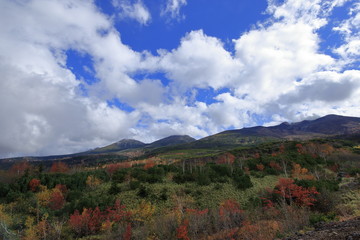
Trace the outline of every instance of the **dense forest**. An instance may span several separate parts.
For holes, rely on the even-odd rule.
[[[283,238],[298,231],[309,229],[318,223],[360,216],[360,148],[355,142],[340,140],[314,140],[301,142],[289,141],[266,143],[251,147],[243,147],[201,156],[191,155],[195,150],[172,153],[173,159],[161,154],[141,159],[114,158],[109,161],[71,165],[60,161],[55,161],[49,166],[36,162],[23,161],[15,163],[6,170],[1,170],[0,179],[0,236],[4,239],[162,239],[267,239]]]

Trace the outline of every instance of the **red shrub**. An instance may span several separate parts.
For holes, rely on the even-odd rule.
[[[65,196],[68,190],[67,189],[66,185],[60,184],[58,184],[54,187],[59,190],[60,190],[61,193]]]
[[[185,219],[181,224],[176,230],[177,232],[177,236],[176,234],[177,239],[190,240],[190,238],[188,236],[188,231],[189,221]]]
[[[74,232],[81,236],[86,235],[97,233],[101,230],[102,225],[106,223],[108,226],[111,222],[118,223],[123,223],[129,221],[131,213],[129,211],[125,211],[125,206],[121,205],[119,201],[115,202],[114,206],[108,208],[104,211],[101,211],[97,206],[94,210],[90,208],[88,209],[84,208],[81,215],[77,210],[70,216],[69,223],[70,226]],[[130,232],[128,235],[130,234],[131,237],[131,225],[130,228]]]
[[[69,167],[64,163],[60,162],[54,162],[51,167],[50,170],[51,173],[65,173],[69,171]]]
[[[269,164],[270,167],[278,171],[282,170],[281,166],[276,162],[275,161],[271,161]]]
[[[259,171],[263,171],[265,167],[263,164],[257,164],[256,167]]]
[[[27,169],[28,170],[30,168],[30,164],[26,161],[23,161],[19,163],[15,163],[14,166],[13,164],[10,170],[11,173],[14,173],[18,175],[23,175]]]
[[[49,207],[53,210],[58,210],[62,209],[65,203],[65,199],[61,191],[57,189],[54,191],[53,191],[50,197],[49,203]]]
[[[304,188],[295,184],[293,179],[284,178],[280,178],[279,181],[274,190],[274,193],[279,195],[284,199],[291,203],[293,200],[297,205],[302,206],[309,206],[313,205],[316,200],[313,195],[320,194],[316,191],[316,187],[308,188]]]
[[[37,190],[41,183],[39,179],[34,179],[36,178],[32,179],[29,183],[29,185],[28,185],[31,191],[33,192],[37,191]]]
[[[132,235],[132,230],[131,223],[127,223],[126,232],[125,230],[124,236],[124,240],[130,240]]]
[[[107,165],[106,167],[106,171],[111,175],[113,175],[113,173],[114,173],[119,169],[125,168],[129,168],[133,166],[132,165],[130,162],[122,162],[120,163],[116,163]]]
[[[153,160],[149,160],[145,162],[147,163],[144,165],[144,169],[146,170],[155,166],[155,162]]]

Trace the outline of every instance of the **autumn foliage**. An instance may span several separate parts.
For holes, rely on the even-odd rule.
[[[101,184],[101,180],[96,177],[92,175],[90,175],[87,177],[86,184],[89,188],[94,188]]]
[[[223,217],[228,214],[239,214],[243,213],[243,210],[241,210],[240,205],[239,203],[234,200],[230,199],[223,201],[220,205],[219,211],[219,215]]]
[[[108,164],[106,167],[106,171],[112,176],[117,170],[125,168],[129,168],[133,166],[132,165],[130,162],[122,162],[120,163]]]
[[[304,153],[304,148],[302,144],[298,143],[299,144],[295,144],[297,145],[295,146],[297,150],[297,152],[301,154]]]
[[[189,220],[185,219],[186,220],[183,220],[179,227],[176,229],[177,233],[176,238],[177,236],[177,239],[187,240],[191,240],[190,239],[188,235]]]
[[[80,161],[65,161],[74,164],[81,164],[70,171],[65,162],[39,162],[30,167],[27,161],[16,164],[9,170],[0,170],[5,173],[12,175],[12,179],[0,183],[0,235],[8,231],[7,239],[127,239],[177,239],[181,240],[200,239],[215,240],[246,239],[263,240],[281,238],[312,224],[313,213],[326,216],[331,211],[337,212],[338,199],[332,200],[341,192],[336,174],[329,171],[349,173],[339,153],[339,143],[324,144],[326,140],[315,141],[268,143],[255,147],[233,149],[229,152],[223,149],[205,153],[205,157],[195,151],[184,152],[161,156],[125,160],[116,154],[107,156],[98,155],[99,159],[87,165],[81,156]],[[336,155],[330,156],[332,149],[331,144],[336,147]],[[127,206],[120,203],[116,198],[121,198]],[[51,166],[49,172],[42,169]],[[174,155],[181,155],[179,159]],[[316,190],[320,188],[321,194]]]
[[[300,164],[298,164],[294,163],[293,165],[292,176],[293,178],[297,179],[301,179],[312,180],[316,178],[310,174],[307,168],[302,168]]]
[[[67,187],[65,186],[67,185],[62,184],[58,184],[54,187],[57,189],[65,196],[68,191]]]
[[[235,156],[233,154],[229,153],[225,153],[225,154],[220,155],[217,160],[216,163],[219,164],[233,164],[235,160]]]
[[[282,169],[279,163],[278,163],[274,161],[270,161],[269,166],[273,169],[278,170],[276,171],[281,171]]]
[[[285,178],[280,178],[274,190],[274,193],[278,195],[285,201],[290,204],[293,202],[299,206],[309,206],[314,205],[315,200],[315,195],[320,194],[316,191],[316,187],[306,188],[302,187],[295,184],[293,179]]]
[[[39,179],[35,179],[35,178],[31,180],[30,179],[29,185],[29,189],[33,192],[37,191],[39,186],[40,186],[41,183]]]
[[[155,161],[151,160],[148,160],[144,166],[145,171],[146,170],[155,166],[155,164],[156,166]]]
[[[26,170],[30,169],[30,165],[27,161],[23,161],[18,163],[13,164],[10,170],[11,173],[13,173],[17,175],[22,175],[24,174]]]
[[[257,170],[262,171],[264,170],[265,166],[262,164],[257,164],[256,166]]]
[[[65,199],[62,192],[59,189],[55,188],[54,189],[51,194],[49,201],[49,207],[53,210],[58,210],[62,209],[65,203]]]
[[[119,223],[128,221],[131,214],[130,212],[125,210],[125,206],[120,204],[120,201],[116,201],[113,207],[108,207],[105,211],[101,211],[98,206],[94,209],[88,208],[84,208],[81,214],[77,209],[71,216],[70,214],[69,224],[72,230],[79,236],[83,236],[96,233],[103,229],[105,223],[110,226],[114,223]]]
[[[125,240],[131,240],[132,232],[132,227],[130,222],[128,222],[126,226],[126,228],[123,238]]]
[[[50,170],[51,173],[65,173],[69,171],[69,167],[65,163],[61,162],[54,162],[51,167]]]

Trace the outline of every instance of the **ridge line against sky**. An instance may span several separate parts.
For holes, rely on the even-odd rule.
[[[7,24],[0,24],[0,130],[0,157],[74,153],[115,142],[123,138],[132,138],[147,142],[178,134],[199,138],[225,130],[260,125],[274,125],[284,121],[294,122],[331,114],[335,114],[360,117],[360,4],[355,0],[270,0],[266,1],[236,0],[111,0],[107,1],[75,0],[1,0],[0,5],[0,21]]]

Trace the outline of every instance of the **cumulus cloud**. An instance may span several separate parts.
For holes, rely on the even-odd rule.
[[[241,63],[232,57],[230,53],[223,48],[223,44],[218,38],[206,36],[202,30],[189,32],[182,40],[179,47],[171,52],[160,51],[160,65],[163,71],[167,73],[168,77],[184,88],[199,87],[204,88],[211,87],[215,89],[227,86],[231,82],[238,77],[241,70]]]
[[[243,78],[247,80],[237,91],[237,95],[249,94],[262,103],[275,99],[279,94],[290,90],[298,80],[317,70],[331,66],[334,60],[330,56],[322,54],[318,52],[318,46],[319,40],[318,36],[311,27],[303,23],[295,23],[293,24],[278,22],[269,27],[251,31],[242,35],[239,39],[235,41],[236,56],[245,65]]]
[[[112,23],[105,15],[101,14],[91,2],[87,1],[1,1],[1,21],[14,23],[1,25],[0,67],[2,72],[0,113],[2,117],[1,123],[2,135],[0,139],[2,152],[1,156],[10,156],[14,154],[50,154],[74,152],[101,145],[129,135],[129,128],[135,124],[138,118],[136,113],[129,114],[117,108],[108,107],[104,99],[89,97],[79,94],[79,84],[83,83],[66,67],[66,50],[71,49],[92,54],[96,63],[95,69],[100,73],[105,69],[114,68],[114,65],[110,65],[112,53],[120,54],[124,57],[115,59],[117,65],[116,69],[131,70],[141,56],[122,44],[117,33],[112,27]],[[141,85],[133,81],[133,89],[144,89]],[[106,35],[99,33],[106,30]],[[104,82],[110,80],[104,77]]]
[[[345,39],[345,43],[340,46],[336,49],[334,49],[334,52],[340,55],[345,62],[345,64],[350,64],[355,61],[358,61],[360,54],[360,3],[356,3],[348,12],[349,18],[345,20],[338,26],[333,29],[339,32],[343,35]]]
[[[329,1],[325,0],[288,0],[281,3],[269,1],[269,20],[233,39],[234,53],[225,49],[221,40],[215,36],[209,36],[202,30],[189,31],[181,40],[178,47],[168,50],[159,50],[157,54],[135,51],[121,41],[121,33],[114,26],[113,19],[101,12],[91,0],[46,0],[14,1],[6,0],[0,2],[0,21],[12,24],[0,24],[0,70],[2,74],[0,84],[0,127],[2,131],[0,138],[0,156],[69,153],[105,145],[123,138],[134,138],[148,142],[173,134],[188,134],[195,137],[202,137],[230,128],[238,128],[260,124],[274,124],[281,121],[295,121],[331,113],[360,116],[360,70],[348,68],[358,61],[359,4],[352,4],[348,19],[341,22],[334,30],[343,34],[345,42],[335,50],[340,57],[331,56],[321,51],[319,29],[327,24],[333,9],[350,0]],[[71,69],[67,67],[68,50],[88,55],[92,61],[91,72],[98,81],[90,85],[75,76]],[[124,16],[134,18],[142,24],[148,24],[151,18],[150,14],[142,1],[113,0],[113,4]],[[163,14],[177,19],[180,15],[180,8],[186,5],[186,1],[167,1]],[[138,73],[142,74],[163,73],[169,82],[165,84],[159,79],[146,78],[134,79]],[[133,108],[130,112],[108,104],[113,98]],[[200,89],[213,93],[211,103],[199,100]]]
[[[142,1],[140,0],[135,1],[123,0],[113,0],[112,2],[114,7],[118,8],[119,12],[119,17],[123,19],[126,18],[134,19],[143,25],[147,25],[151,19],[151,15],[149,11]]]
[[[166,16],[168,16],[173,19],[177,19],[179,20],[184,18],[185,16],[180,14],[180,12],[181,8],[187,5],[187,0],[167,0],[165,7],[162,9],[161,14],[161,15]]]
[[[320,72],[310,76],[308,80],[303,82],[305,84],[299,84],[297,88],[290,92],[280,98],[279,103],[285,104],[291,104],[295,103],[319,101],[331,103],[336,102],[347,100],[352,98],[355,92],[357,92],[360,85],[360,72],[355,70],[350,71],[345,71],[344,73],[328,72]]]

